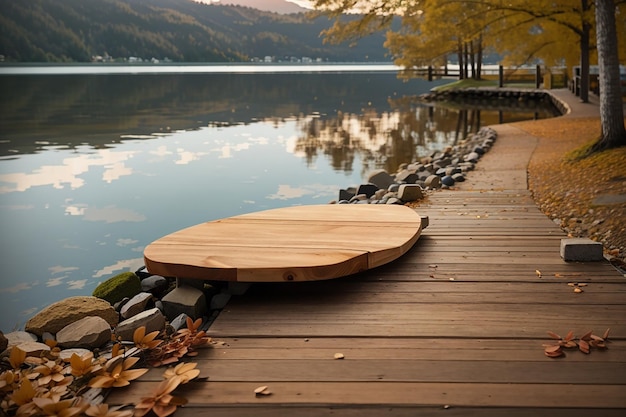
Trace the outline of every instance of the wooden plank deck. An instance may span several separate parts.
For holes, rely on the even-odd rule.
[[[358,275],[331,281],[291,283],[255,284],[246,295],[234,298],[209,329],[211,336],[227,345],[203,351],[195,359],[208,381],[188,384],[178,391],[190,400],[175,416],[395,416],[612,416],[623,415],[626,408],[626,278],[607,263],[564,263],[558,253],[563,232],[537,209],[527,190],[511,192],[444,191],[433,194],[417,212],[430,217],[430,224],[414,247],[401,258],[389,264]],[[593,350],[588,356],[574,349],[558,360],[544,356],[542,344],[549,342],[547,331],[564,334],[572,329],[578,336],[591,329],[600,334],[611,327],[611,342],[605,351]],[[127,390],[113,392],[108,403],[132,403],[148,393],[160,379],[162,369],[151,371]],[[267,384],[272,395],[255,397],[254,388]],[[575,293],[569,283],[587,283],[583,293]],[[344,353],[345,359],[335,360],[334,353]],[[364,226],[362,234],[372,233]]]

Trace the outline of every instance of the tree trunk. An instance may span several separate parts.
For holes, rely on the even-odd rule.
[[[580,66],[581,69],[580,74],[580,98],[582,102],[587,103],[589,99],[589,64],[590,36],[590,31],[591,27],[590,23],[585,20],[585,13],[589,8],[588,0],[581,0],[581,6],[583,14],[582,21],[582,31],[580,41],[580,51],[581,55]]]
[[[596,27],[599,68],[600,100],[600,112],[602,135],[599,141],[594,145],[593,150],[601,150],[626,145],[626,130],[624,124],[623,106],[621,94],[621,88],[615,17],[615,6],[613,0],[602,0],[596,2]]]
[[[470,61],[471,77],[473,79],[477,79],[476,74],[475,60],[474,41],[470,41],[468,47],[468,53]]]
[[[482,79],[482,57],[483,53],[482,40],[482,33],[477,40],[477,78],[475,78],[479,80]]]
[[[465,78],[464,75],[464,54],[462,42],[459,38],[458,43],[458,55],[459,75],[459,79],[461,80]]]

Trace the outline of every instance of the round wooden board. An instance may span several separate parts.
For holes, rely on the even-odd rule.
[[[204,223],[172,233],[155,241],[145,248],[144,257],[147,270],[151,273],[171,277],[248,282],[305,281],[330,279],[348,275],[383,265],[396,259],[408,251],[419,238],[421,231],[421,219],[415,210],[402,205],[388,205],[327,204],[323,205],[296,206],[251,213]]]

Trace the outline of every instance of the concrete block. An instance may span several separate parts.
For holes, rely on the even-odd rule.
[[[561,257],[566,261],[576,261],[581,262],[596,261],[600,261],[604,259],[603,254],[603,247],[602,243],[593,241],[593,240],[585,238],[569,238],[565,239],[561,239],[560,252]]]

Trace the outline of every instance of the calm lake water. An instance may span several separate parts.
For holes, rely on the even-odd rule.
[[[141,268],[143,247],[161,236],[201,222],[264,209],[305,204],[323,204],[338,197],[338,189],[360,184],[371,170],[383,167],[392,173],[398,166],[452,143],[479,126],[531,118],[551,116],[538,109],[516,112],[465,111],[417,105],[412,98],[445,81],[398,80],[392,67],[325,67],[255,72],[245,65],[243,71],[193,67],[179,67],[166,73],[134,67],[117,67],[113,72],[96,67],[46,70],[0,68],[0,256],[2,261],[0,285],[0,329],[6,332],[23,326],[27,319],[50,303],[69,296],[89,295],[100,282],[120,272]]]

